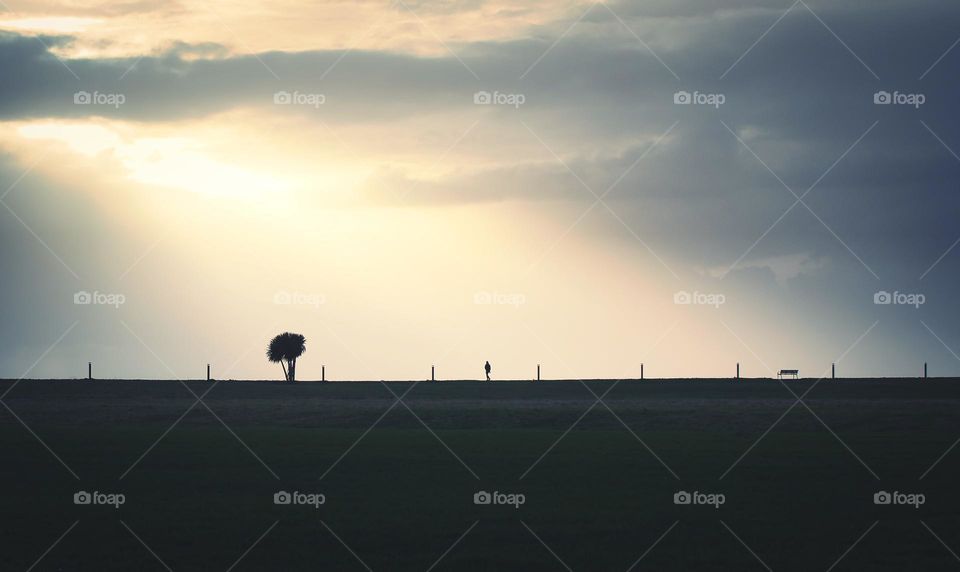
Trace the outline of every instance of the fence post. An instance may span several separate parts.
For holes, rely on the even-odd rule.
[[[431,368],[431,381],[435,381],[435,366],[432,365]]]
[[[210,371],[211,373],[210,364],[207,364],[207,381],[210,381],[211,376]]]
[[[740,366],[739,361],[736,365],[736,379],[739,380],[740,378]]]
[[[540,364],[538,364],[537,367],[537,381],[540,381]]]
[[[645,364],[641,363],[641,374],[640,379],[643,380],[644,380],[644,365]]]
[[[88,380],[92,380],[92,362],[88,362]]]
[[[835,379],[835,363],[832,363],[831,378],[831,379]]]
[[[322,378],[321,380],[325,382],[325,365],[322,365]]]
[[[925,362],[924,365],[924,379],[926,379],[928,375],[928,371],[927,362]]]

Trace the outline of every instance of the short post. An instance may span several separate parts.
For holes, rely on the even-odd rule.
[[[207,364],[207,381],[210,381],[211,376],[210,373],[210,364]]]
[[[537,381],[540,381],[540,364],[538,364],[537,367]]]
[[[432,365],[431,368],[431,381],[435,381],[435,366]]]
[[[645,364],[641,363],[641,372],[640,379],[643,380],[644,380],[644,365]]]
[[[88,362],[88,380],[92,380],[92,362]]]
[[[924,364],[924,379],[926,379],[928,375],[927,361]]]
[[[831,378],[831,379],[835,379],[835,363],[832,363]]]
[[[736,379],[739,380],[740,378],[740,366],[739,361],[736,365]]]
[[[325,382],[325,365],[322,365],[321,371],[322,373],[322,377],[321,381]]]

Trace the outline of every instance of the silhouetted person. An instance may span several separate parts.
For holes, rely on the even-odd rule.
[[[486,361],[484,368],[486,375],[486,380],[490,382],[490,378],[491,366],[489,362],[490,361]]]

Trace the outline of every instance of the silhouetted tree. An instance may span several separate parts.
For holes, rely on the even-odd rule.
[[[285,332],[274,337],[271,341],[267,349],[266,354],[269,360],[274,363],[280,363],[284,371],[285,381],[295,382],[295,373],[296,361],[305,351],[305,337],[300,334]],[[286,367],[283,366],[286,361]]]

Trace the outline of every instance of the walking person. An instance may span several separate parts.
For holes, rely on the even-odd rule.
[[[491,381],[490,374],[491,370],[491,366],[489,362],[490,361],[486,361],[484,368],[486,375],[486,381]]]

